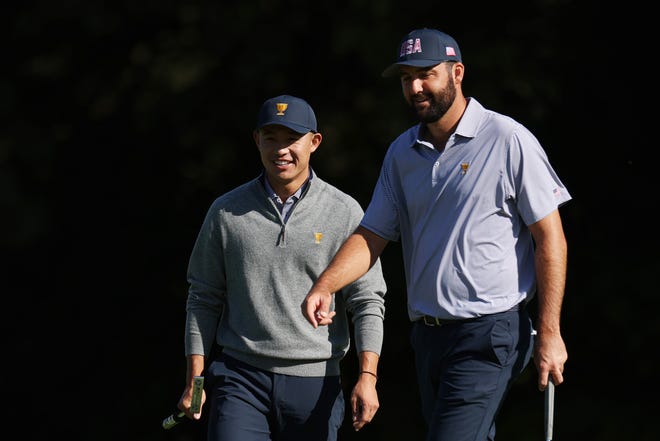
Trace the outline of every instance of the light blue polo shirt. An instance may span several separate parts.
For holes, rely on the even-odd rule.
[[[532,238],[527,226],[538,221],[572,198],[549,163],[547,156],[537,139],[529,130],[511,118],[486,109],[472,97],[464,114],[442,153],[419,139],[420,124],[410,128],[393,141],[386,153],[378,180],[361,225],[389,241],[401,241],[407,288],[409,318],[414,321],[425,315],[447,319],[471,317],[505,311],[526,299],[531,299],[536,289]]]

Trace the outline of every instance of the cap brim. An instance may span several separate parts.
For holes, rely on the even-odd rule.
[[[286,127],[300,134],[305,134],[309,132],[313,132],[314,130],[304,126],[288,122],[281,121],[277,120],[268,121],[260,125],[257,130],[261,129],[266,126],[273,125],[278,125]]]
[[[397,62],[392,64],[385,69],[382,73],[382,77],[392,77],[398,75],[400,66],[425,67],[430,67],[439,64],[445,60],[406,60],[408,61]]]

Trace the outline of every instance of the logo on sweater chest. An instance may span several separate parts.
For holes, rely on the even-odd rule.
[[[314,232],[315,242],[316,244],[320,244],[321,242],[322,236],[323,238],[323,233],[317,232],[315,234]]]

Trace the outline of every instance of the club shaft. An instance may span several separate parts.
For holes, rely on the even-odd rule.
[[[183,420],[185,416],[185,412],[175,412],[163,420],[162,425],[163,429],[169,429],[173,427]]]
[[[548,441],[552,441],[553,435],[554,411],[554,402],[555,388],[554,383],[550,380],[545,390],[544,401],[544,418],[545,440]]]

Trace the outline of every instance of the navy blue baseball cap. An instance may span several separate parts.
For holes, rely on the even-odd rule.
[[[317,123],[314,111],[310,105],[304,100],[300,98],[288,95],[282,95],[268,99],[264,102],[258,114],[256,129],[258,130],[267,125],[281,125],[289,128],[301,134],[305,134],[309,132],[317,132]]]
[[[399,71],[399,66],[403,65],[417,67],[430,67],[438,64],[444,61],[455,61],[462,62],[461,54],[457,43],[452,37],[445,33],[434,29],[423,28],[409,32],[402,40],[397,55],[396,61],[385,69],[382,74],[383,77],[388,77],[395,76]]]

